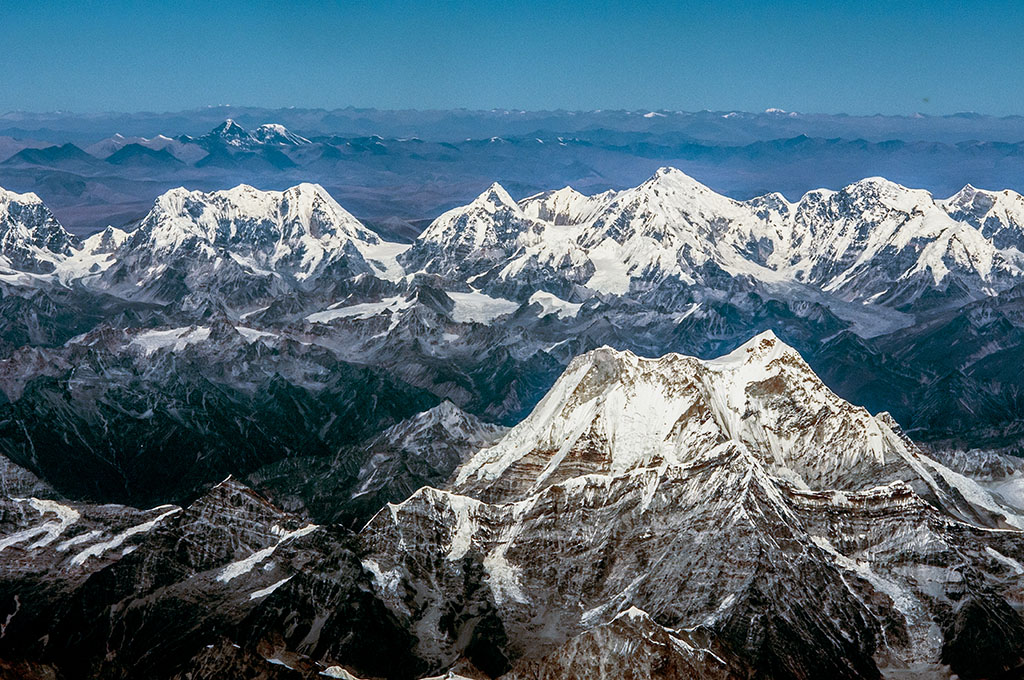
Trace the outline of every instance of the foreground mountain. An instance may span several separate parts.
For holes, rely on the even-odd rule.
[[[370,591],[369,577],[358,562],[352,536],[343,530],[310,524],[276,509],[244,487],[228,479],[186,508],[167,506],[141,511],[121,506],[93,506],[33,498],[4,499],[4,538],[0,545],[0,560],[5,564],[0,589],[6,621],[0,651],[8,677],[131,678],[143,673],[149,677],[315,677],[339,658],[375,676],[412,677],[423,666],[408,653],[408,638]]]
[[[604,348],[577,358],[527,419],[465,461],[448,490],[424,487],[403,503],[384,507],[358,534],[311,523],[277,509],[234,480],[226,480],[189,505],[140,510],[66,502],[11,465],[3,470],[8,492],[42,494],[4,500],[0,601],[5,617],[0,658],[23,676],[205,678],[222,676],[412,678],[449,672],[451,677],[821,678],[1010,677],[1024,665],[1020,581],[1024,556],[1024,517],[976,484],[922,454],[883,416],[874,417],[831,394],[793,349],[766,332],[721,359],[705,361],[673,354],[652,360]],[[391,441],[406,441],[426,423],[466,422],[447,405],[392,431]]]
[[[418,635],[417,653],[444,665],[466,654],[481,669],[525,678],[561,674],[573,662],[593,665],[595,677],[618,677],[614,668],[594,661],[622,646],[642,654],[679,652],[659,662],[685,677],[879,677],[882,669],[917,669],[919,677],[933,677],[946,667],[961,677],[987,677],[1021,668],[1024,624],[1018,608],[1022,518],[964,478],[925,457],[887,424],[831,395],[799,357],[770,334],[758,336],[729,356],[708,363],[674,355],[651,361],[604,349],[575,360],[530,417],[462,467],[451,491],[421,490],[404,503],[382,510],[362,532],[379,594]],[[452,602],[468,603],[452,616]]]

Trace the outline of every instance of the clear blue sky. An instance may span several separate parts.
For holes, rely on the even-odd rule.
[[[770,106],[799,111],[855,114],[975,111],[994,114],[1024,114],[1024,2],[795,2],[497,2],[424,1],[420,2],[169,2],[0,0],[0,110],[165,111],[219,104],[305,107],[599,109],[761,110]]]

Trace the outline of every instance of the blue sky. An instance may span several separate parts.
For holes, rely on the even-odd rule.
[[[975,111],[1000,115],[1024,113],[1024,38],[1024,2],[737,2],[445,2],[127,2],[118,0],[63,2],[0,0],[0,110],[165,111],[220,104],[313,107],[446,108],[756,110],[773,107],[799,111],[855,114]]]

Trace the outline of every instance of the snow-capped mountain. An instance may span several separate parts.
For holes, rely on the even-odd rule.
[[[245,151],[255,149],[261,146],[282,147],[292,147],[312,144],[309,140],[288,130],[285,126],[275,123],[267,123],[259,126],[251,131],[247,130],[234,120],[229,118],[208,133],[191,141],[212,152],[224,149],[232,151]]]
[[[194,140],[199,144],[209,149],[216,146],[224,146],[239,149],[249,148],[257,142],[252,134],[232,119],[229,118],[205,135]]]
[[[940,203],[952,218],[973,225],[999,249],[1014,248],[1024,253],[1024,196],[1014,191],[1004,190],[999,192],[979,190],[968,184],[960,192]]]
[[[794,204],[775,194],[741,202],[719,195],[677,170],[665,167],[638,188],[586,197],[568,188],[522,200],[517,213],[507,201],[486,199],[500,194],[493,188],[468,206],[446,213],[423,232],[403,260],[413,266],[430,263],[430,272],[445,273],[444,253],[454,262],[473,261],[480,265],[493,263],[490,270],[449,265],[448,276],[499,288],[523,279],[563,291],[567,282],[597,293],[641,296],[674,280],[677,286],[722,287],[724,278],[777,287],[784,284],[806,285],[842,300],[903,307],[930,296],[956,303],[1011,286],[1022,274],[1020,255],[1001,250],[977,226],[954,219],[926,192],[907,189],[878,177],[863,180],[838,191],[812,191]]]
[[[89,285],[132,297],[141,293],[158,300],[173,300],[183,293],[207,290],[226,299],[235,294],[253,299],[286,291],[289,285],[308,286],[322,275],[343,278],[374,271],[365,258],[374,256],[382,241],[339,205],[319,185],[303,184],[281,192],[258,190],[244,184],[230,190],[206,193],[175,189],[158,198],[152,210],[109,256],[110,266],[97,275],[85,274]],[[87,247],[79,256],[88,259],[97,255]]]
[[[0,265],[11,270],[33,273],[48,273],[54,271],[58,263],[71,254],[76,243],[74,238],[63,228],[43,202],[33,193],[20,194],[0,189]]]
[[[270,678],[366,677],[535,678],[812,678],[938,677],[993,678],[1020,668],[1024,626],[1018,603],[1024,541],[1018,509],[918,451],[885,415],[874,417],[832,395],[792,348],[765,332],[720,359],[702,361],[676,354],[648,360],[605,348],[575,360],[527,420],[469,456],[449,489],[423,487],[402,503],[388,505],[356,533],[286,512],[231,478],[188,503],[140,509],[69,501],[8,462],[0,467],[7,496],[0,499],[0,613],[5,617],[0,656],[17,678],[59,673],[109,677],[214,678],[230,672]],[[418,446],[425,431],[450,428],[473,438],[471,420],[444,403],[388,430],[391,443]]]
[[[565,667],[578,645],[586,644],[585,666],[620,644],[647,654],[679,648],[681,656],[664,662],[699,664],[689,677],[879,677],[879,667],[916,668],[923,678],[950,668],[961,677],[988,677],[1018,666],[1024,637],[1024,620],[1013,604],[1024,551],[1024,517],[964,477],[921,454],[881,417],[874,417],[832,395],[795,352],[770,334],[761,334],[728,356],[705,362],[677,355],[648,360],[602,348],[576,360],[526,420],[463,465],[451,490],[421,489],[406,502],[383,509],[361,533],[377,593],[417,636],[416,653],[444,667],[463,656],[513,668],[513,677],[533,677]],[[484,639],[448,613],[473,610],[503,635]],[[986,640],[986,656],[971,653],[978,640]],[[592,677],[617,677],[614,665]]]
[[[907,189],[881,178],[869,178],[836,192],[818,191],[804,196],[791,213],[795,232],[792,254],[787,258],[797,280],[810,282],[846,298],[898,305],[910,303],[928,289],[944,289],[960,285],[967,293],[980,294],[984,288],[1008,286],[1022,272],[972,226],[952,220],[927,192]]]
[[[561,189],[541,193],[521,200],[519,204],[526,215],[530,218],[559,225],[586,223],[595,218],[597,213],[615,198],[616,192],[610,191],[590,196],[580,193],[569,186]]]
[[[311,144],[310,140],[305,138],[290,131],[283,125],[274,123],[267,123],[259,126],[252,131],[251,135],[254,140],[261,144],[288,146],[298,146]]]
[[[422,271],[456,277],[468,278],[484,269],[494,267],[505,261],[517,246],[517,240],[534,225],[503,187],[495,183],[469,204],[446,212],[433,221],[417,239],[416,247],[404,253],[400,261],[410,271]]]

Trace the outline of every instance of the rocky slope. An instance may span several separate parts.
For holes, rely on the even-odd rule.
[[[217,678],[227,674],[264,678],[367,677],[569,678],[770,678],[1009,677],[1024,667],[1023,531],[1020,509],[918,451],[886,415],[874,417],[828,391],[795,351],[767,332],[716,361],[673,355],[651,360],[605,348],[575,359],[528,418],[490,444],[494,429],[475,435],[472,419],[446,404],[394,426],[375,445],[388,458],[379,470],[396,470],[395,461],[420,450],[423,464],[454,453],[436,440],[439,429],[480,450],[467,457],[448,489],[424,487],[400,504],[389,504],[356,534],[286,513],[234,480],[225,480],[188,505],[144,509],[66,501],[25,470],[4,466],[0,553],[0,653],[4,671],[28,677],[92,677]]]

